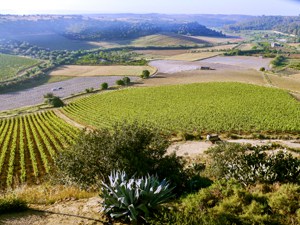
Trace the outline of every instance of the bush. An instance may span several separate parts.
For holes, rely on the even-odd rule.
[[[4,197],[0,198],[0,214],[5,213],[11,213],[24,211],[28,209],[27,203],[26,202],[15,197],[9,197],[3,198]]]
[[[54,107],[60,107],[64,106],[64,102],[59,98],[61,97],[55,96],[51,93],[46,93],[48,94],[44,95],[45,101],[45,103],[53,106]]]
[[[125,77],[124,76],[123,81],[125,85],[129,85],[131,81],[129,77]]]
[[[109,184],[102,182],[101,192],[100,196],[103,200],[102,204],[104,212],[110,215],[110,217],[115,218],[128,217],[133,224],[137,224],[140,219],[146,220],[159,205],[168,202],[172,196],[172,190],[169,186],[169,184],[165,179],[161,182],[158,181],[157,177],[151,176],[149,175],[144,177],[138,178],[133,177],[129,179],[125,172],[118,172],[112,172],[109,178]]]
[[[108,88],[108,83],[105,82],[101,84],[101,90],[107,90]]]
[[[85,89],[85,92],[88,93],[92,93],[94,90],[94,88],[92,87],[90,88]]]
[[[124,86],[125,84],[123,80],[117,80],[116,83],[116,85]]]
[[[141,77],[141,78],[146,79],[148,79],[150,77],[150,73],[149,70],[143,70]]]
[[[178,157],[174,154],[170,155],[166,155],[166,150],[170,143],[160,135],[160,130],[135,123],[131,124],[124,123],[115,125],[112,130],[106,129],[101,129],[87,133],[82,132],[75,144],[68,149],[60,153],[55,160],[58,170],[59,177],[66,183],[76,183],[84,187],[88,187],[92,185],[99,187],[101,180],[106,180],[112,170],[124,170],[128,176],[144,176],[148,174],[158,175],[158,179],[162,179],[166,178],[170,181],[172,186],[176,186],[176,191],[181,191],[184,187],[187,178],[184,169],[184,162],[182,158]]]
[[[262,67],[261,66],[260,71],[264,72],[266,70],[265,67]]]
[[[267,155],[264,151],[276,146],[259,146],[253,147],[248,145],[230,144],[225,144],[214,147],[208,150],[208,154],[210,154],[212,161],[210,168],[210,170],[214,176],[221,179],[223,178],[228,179],[233,178],[241,182],[245,185],[252,184],[257,182],[264,183],[272,183],[276,182],[289,183],[287,182],[296,183],[300,183],[300,159],[293,157],[292,155],[282,151],[275,154]]]

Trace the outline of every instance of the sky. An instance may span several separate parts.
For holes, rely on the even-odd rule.
[[[300,15],[300,0],[46,0],[10,0],[1,2],[0,7],[0,14],[41,14],[45,13],[60,14],[100,13],[155,13],[178,14],[234,14],[257,15]]]

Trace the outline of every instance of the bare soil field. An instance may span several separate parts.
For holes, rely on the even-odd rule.
[[[258,70],[262,67],[264,67],[267,69],[269,69],[269,65],[272,59],[266,58],[255,57],[247,56],[228,56],[230,57],[222,56],[218,56],[216,57],[204,60],[201,62],[210,63],[216,63],[220,64],[236,66],[250,69],[249,68]]]
[[[149,70],[151,74],[155,73],[156,69],[152,67],[148,66],[123,66],[119,65],[99,66],[88,66],[72,65],[68,65],[66,66],[62,66],[56,69],[50,73],[50,76],[64,76],[81,77],[102,76],[139,76],[141,75],[143,70]]]
[[[165,59],[172,60],[177,60],[190,61],[194,61],[206,59],[212,57],[214,57],[218,55],[222,54],[222,52],[194,52],[196,53],[188,52],[190,53],[186,53],[173,56],[167,58]]]
[[[236,82],[249,83],[259,85],[267,85],[267,83],[259,72],[254,70],[237,70],[224,69],[220,70],[216,70],[206,71],[199,70],[185,71],[169,74],[165,74],[159,73],[153,78],[148,79],[143,81],[145,82],[140,86],[158,86],[162,85],[185,84],[193,83],[210,82]]]
[[[123,77],[115,76],[101,76],[97,77],[79,77],[59,82],[46,84],[32,88],[20,91],[3,94],[0,94],[0,111],[18,108],[43,103],[44,99],[43,100],[43,95],[47,93],[51,92],[58,96],[63,98],[77,93],[85,91],[86,88],[99,88],[101,83],[106,82],[111,86],[115,85],[116,80],[120,79]],[[131,81],[135,81],[138,77],[130,77]],[[60,87],[62,89],[53,91],[51,90],[59,88]]]
[[[192,36],[195,38],[211,43],[215,44],[226,43],[224,44],[229,43],[235,43],[243,41],[243,39],[241,38],[236,37],[230,38],[232,37],[227,38],[221,37],[220,38],[216,37],[212,37],[196,36]]]

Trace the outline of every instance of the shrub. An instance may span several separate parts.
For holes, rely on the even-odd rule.
[[[64,102],[59,98],[61,97],[55,96],[51,93],[46,93],[48,94],[44,95],[45,101],[45,103],[50,105],[54,107],[60,107],[64,106]]]
[[[108,89],[108,83],[105,82],[101,84],[101,90],[105,90]]]
[[[159,182],[157,177],[151,176],[149,175],[144,177],[138,178],[133,177],[129,179],[125,172],[118,172],[112,172],[109,178],[109,183],[102,182],[101,192],[100,196],[103,200],[102,204],[104,212],[110,215],[110,217],[115,218],[128,217],[133,224],[137,224],[140,219],[146,220],[159,205],[168,202],[172,197],[172,188],[169,188],[169,183],[165,179],[161,182]]]
[[[0,214],[5,213],[11,213],[24,211],[28,209],[27,203],[24,201],[15,197],[13,197],[9,196],[11,197],[1,198],[0,199]]]
[[[112,130],[103,128],[92,132],[86,133],[82,132],[75,144],[68,149],[60,153],[55,160],[58,170],[57,172],[64,183],[70,183],[74,182],[84,187],[88,187],[91,185],[100,185],[100,180],[106,180],[112,170],[124,170],[130,176],[144,176],[148,174],[158,175],[158,179],[162,179],[166,178],[171,182],[172,186],[176,186],[176,190],[181,191],[184,187],[187,178],[184,169],[184,162],[182,158],[178,157],[174,154],[166,155],[166,150],[170,143],[160,134],[160,130],[135,123],[130,124],[124,123],[115,125]]]
[[[120,85],[121,86],[125,85],[124,81],[122,80],[117,80],[116,83],[116,85]]]
[[[208,152],[212,159],[210,170],[215,177],[220,178],[224,178],[228,179],[233,178],[241,182],[245,185],[252,184],[257,182],[264,183],[268,183],[281,182],[285,183],[289,182],[294,183],[299,183],[300,179],[300,159],[293,157],[292,155],[282,151],[275,154],[267,155],[264,151],[275,146],[261,146],[253,147],[248,145],[230,144],[226,144],[211,148]]]
[[[141,78],[146,79],[148,79],[150,77],[150,73],[149,70],[143,70],[141,77]]]
[[[125,85],[129,85],[131,81],[129,77],[125,77],[124,76],[123,81]]]
[[[85,92],[88,93],[92,93],[94,90],[94,88],[92,87],[90,88],[85,89]]]
[[[265,67],[262,67],[261,66],[260,71],[264,72],[266,70]]]

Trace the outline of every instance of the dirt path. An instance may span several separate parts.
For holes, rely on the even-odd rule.
[[[93,130],[93,128],[88,126],[86,126],[75,121],[67,116],[62,112],[58,109],[55,109],[53,110],[56,115],[60,118],[62,119],[69,124],[73,126],[82,130],[83,129],[89,130]]]
[[[189,141],[185,142],[181,142],[173,143],[168,149],[168,153],[171,153],[175,151],[177,155],[182,156],[187,156],[191,157],[195,156],[199,154],[203,154],[206,150],[214,145],[209,142],[199,141]],[[243,139],[239,139],[237,140],[228,140],[227,142],[244,144],[259,145],[266,145],[272,143],[277,143],[281,145],[285,148],[291,148],[295,149],[300,150],[300,141],[294,140],[253,140]]]

